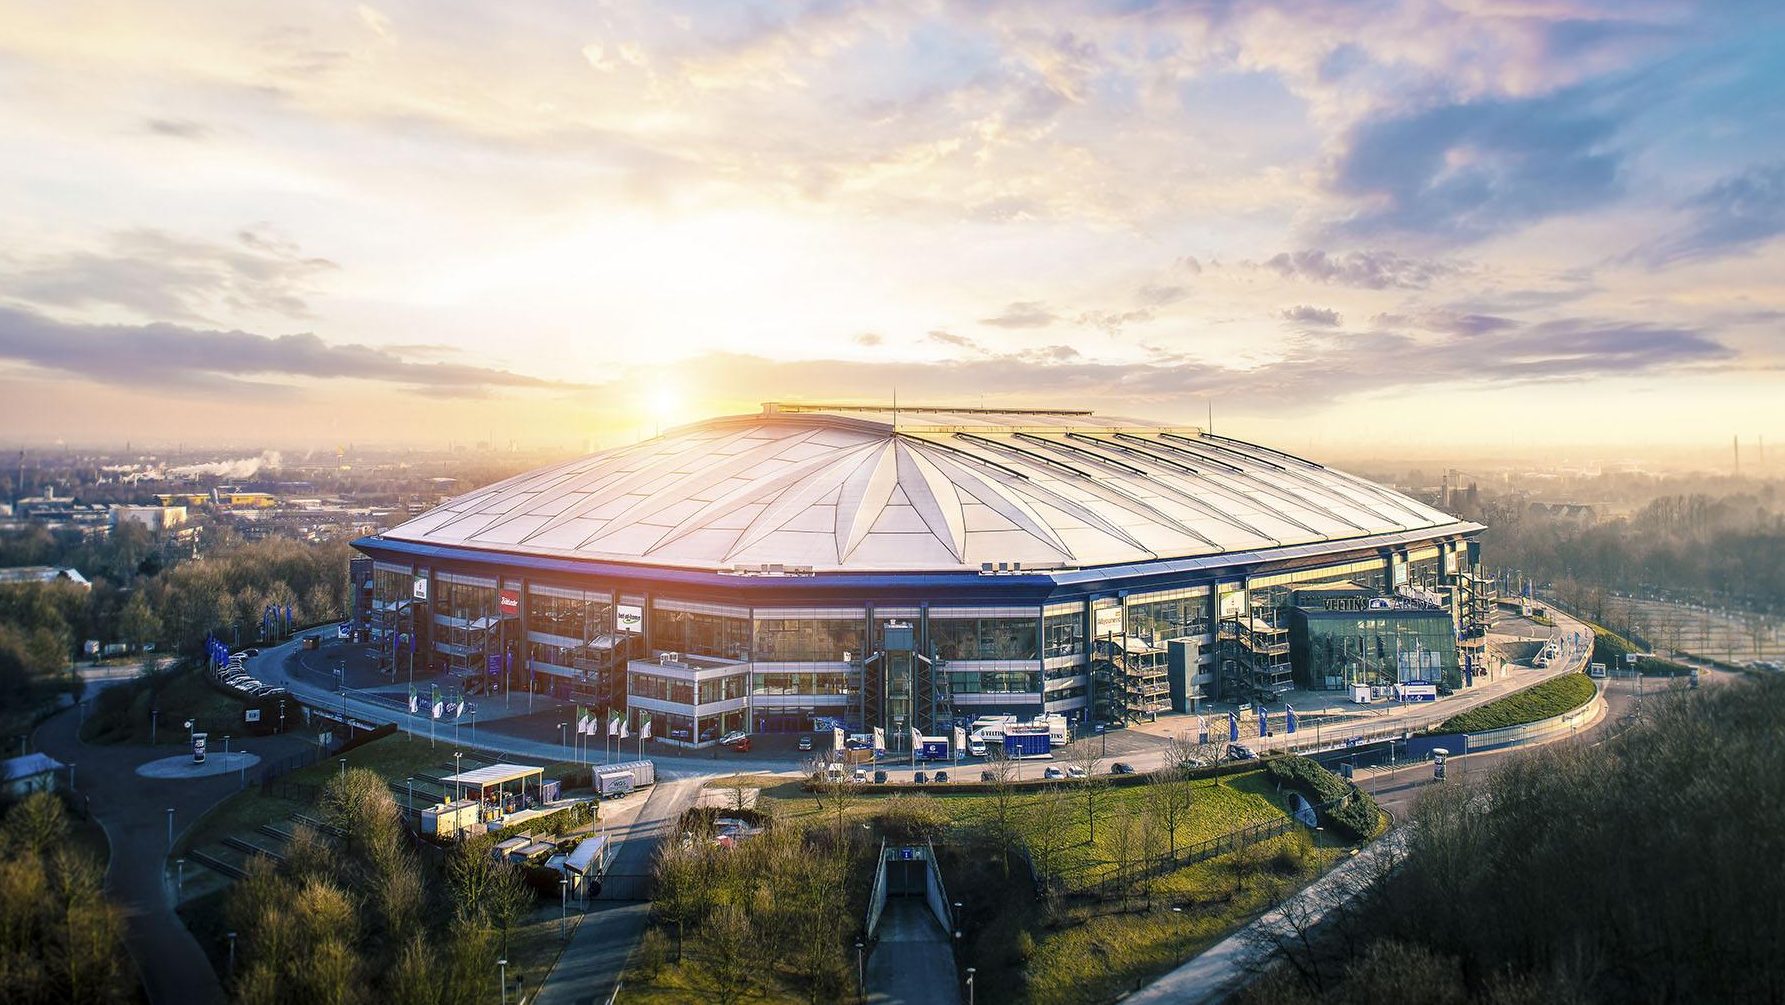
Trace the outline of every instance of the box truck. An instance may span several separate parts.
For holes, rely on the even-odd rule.
[[[1051,757],[1051,738],[1046,731],[1015,731],[1006,733],[1003,740],[1006,758],[1018,759]]]
[[[950,741],[948,737],[942,736],[922,736],[920,747],[916,755],[919,760],[950,760]]]

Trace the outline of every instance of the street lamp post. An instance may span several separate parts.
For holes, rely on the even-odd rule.
[[[455,801],[462,799],[462,782],[457,776],[460,771],[460,763],[462,756],[462,752],[455,751],[453,755],[455,763]]]
[[[506,993],[507,989],[506,974],[506,967],[508,962],[505,957],[498,960],[501,1001],[502,1005],[506,1005]]]
[[[342,778],[344,779],[347,763],[347,758],[341,757],[339,760],[341,772],[340,773]]]
[[[567,914],[567,900],[568,878],[560,878],[561,900],[560,939],[566,938]]]
[[[156,744],[156,739],[158,727],[159,708],[151,710],[151,745]]]
[[[234,931],[227,932],[228,948],[228,971],[231,977],[233,977],[235,970],[236,947],[237,933]]]
[[[975,978],[976,968],[968,967],[966,970],[967,977],[966,982],[966,989],[968,993],[968,1005],[974,1005],[975,993]]]
[[[858,970],[858,987],[865,999],[865,960],[864,955],[865,943],[863,939],[857,938],[854,943],[857,954]]]
[[[171,807],[166,809],[167,821],[168,853],[171,854],[173,847],[173,827],[175,810]]]
[[[413,792],[413,775],[406,778],[407,792],[407,809],[412,814],[414,813]]]

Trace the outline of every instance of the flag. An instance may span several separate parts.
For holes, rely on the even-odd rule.
[[[844,728],[835,725],[832,729],[833,751],[838,752],[842,751],[845,747],[846,740]]]
[[[577,719],[575,725],[575,732],[579,735],[592,735],[594,731],[592,725],[594,719],[590,716],[582,713]]]
[[[621,740],[629,738],[630,734],[629,726],[626,720],[622,719],[620,722],[620,727],[618,735]]]
[[[1255,708],[1259,729],[1259,735],[1261,738],[1270,736],[1268,721],[1268,715],[1261,705]]]
[[[611,737],[619,735],[621,722],[620,717],[616,716],[608,722],[607,735]]]
[[[652,719],[647,716],[643,719],[639,736],[641,740],[649,740],[652,736]]]
[[[872,731],[873,737],[873,749],[877,751],[883,751],[886,749],[884,732],[883,728],[879,726],[875,726]]]
[[[1209,743],[1209,722],[1206,714],[1199,717],[1199,744],[1206,745]]]
[[[576,705],[575,730],[577,734],[587,734],[589,731],[588,727],[589,711],[579,703]]]
[[[419,697],[413,686],[410,686],[409,692],[408,709],[411,714],[417,713],[419,709]]]
[[[952,736],[954,752],[957,756],[965,751],[967,745],[966,741],[965,730],[958,725],[953,728]]]
[[[432,703],[431,716],[434,719],[441,719],[444,713],[444,703],[436,694]]]
[[[1298,727],[1297,718],[1293,708],[1286,704],[1286,733],[1291,734],[1295,733]]]
[[[1229,721],[1229,742],[1236,742],[1240,739],[1238,714],[1231,711],[1228,715]]]
[[[914,727],[910,728],[911,740],[911,750],[914,752],[920,749],[922,745],[922,734],[918,728]]]
[[[454,711],[454,719],[462,718],[465,710],[465,702],[462,696],[455,704]]]

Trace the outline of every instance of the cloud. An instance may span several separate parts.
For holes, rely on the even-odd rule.
[[[29,311],[0,307],[0,359],[115,386],[144,387],[282,389],[290,379],[360,379],[394,384],[450,396],[479,396],[494,390],[572,390],[582,386],[485,367],[441,362],[416,363],[390,350],[358,344],[331,344],[310,333],[268,336],[241,331],[204,330],[164,323],[141,325],[96,325],[57,321]]]
[[[1305,305],[1283,310],[1280,316],[1285,320],[1301,325],[1334,328],[1338,327],[1342,322],[1342,317],[1336,310]]]
[[[1458,273],[1462,269],[1458,264],[1433,259],[1411,258],[1390,251],[1370,250],[1333,254],[1321,249],[1306,249],[1279,253],[1262,264],[1285,277],[1328,284],[1371,289],[1403,288],[1424,289],[1436,279]]]
[[[882,345],[884,340],[880,334],[872,332],[864,332],[853,336],[852,340],[855,344],[866,347],[876,347]]]
[[[926,338],[932,342],[959,348],[963,348],[978,352],[984,351],[977,342],[969,338],[951,333],[944,330],[932,330],[927,333]]]
[[[1686,228],[1658,242],[1640,256],[1649,263],[1657,266],[1699,260],[1747,250],[1785,232],[1785,162],[1757,166],[1722,179],[1687,202],[1684,207],[1694,218]]]
[[[1190,290],[1187,286],[1163,284],[1149,284],[1141,287],[1137,292],[1137,297],[1142,304],[1151,307],[1162,307],[1181,301],[1189,296]]]
[[[678,378],[717,389],[741,400],[785,396],[787,388],[823,388],[826,396],[844,400],[883,400],[888,387],[922,388],[921,404],[943,404],[986,400],[1028,405],[1062,403],[1104,408],[1177,407],[1185,395],[1216,394],[1262,413],[1316,409],[1360,392],[1397,388],[1579,382],[1583,379],[1725,367],[1736,359],[1735,352],[1707,333],[1690,328],[1590,318],[1567,318],[1483,336],[1384,332],[1305,332],[1286,355],[1252,366],[1228,366],[1179,353],[1135,361],[1089,359],[1068,345],[934,361],[784,360],[741,354],[716,354],[675,363]],[[628,383],[650,379],[647,374],[627,374]]]
[[[1,261],[0,292],[31,304],[64,308],[122,307],[152,318],[202,322],[213,315],[249,311],[302,319],[311,316],[306,299],[316,278],[338,268],[327,259],[303,255],[298,247],[265,227],[239,230],[233,243],[211,242],[178,237],[156,229],[140,229],[113,233],[103,248]]]
[[[1328,181],[1333,192],[1357,200],[1357,212],[1332,227],[1334,233],[1355,238],[1395,237],[1439,245],[1473,241],[1542,219],[1597,208],[1619,195],[1621,158],[1613,146],[1618,124],[1609,114],[1588,108],[1586,98],[1571,91],[1534,98],[1490,98],[1444,105],[1391,118],[1367,120],[1351,132]]]
[[[1127,324],[1151,321],[1156,316],[1151,308],[1141,308],[1133,310],[1120,312],[1104,311],[1087,311],[1076,316],[1075,323],[1101,330],[1111,336],[1118,335]]]
[[[1520,322],[1510,318],[1488,314],[1447,311],[1429,311],[1411,315],[1380,313],[1372,319],[1378,325],[1395,328],[1412,327],[1427,331],[1462,336],[1475,336],[1495,333],[1519,327]]]
[[[151,133],[174,138],[192,140],[204,139],[212,135],[214,129],[203,123],[191,120],[180,119],[150,118],[143,125]]]
[[[980,324],[995,327],[1013,329],[1044,328],[1055,323],[1061,319],[1041,302],[1026,301],[1009,303],[1001,314],[979,320]]]

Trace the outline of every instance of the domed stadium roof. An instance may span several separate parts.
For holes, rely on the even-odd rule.
[[[1371,482],[1268,448],[1186,427],[1065,410],[891,409],[770,403],[762,413],[701,421],[652,439],[522,474],[452,500],[382,535],[387,539],[509,553],[736,572],[884,572],[981,570],[988,565],[1042,571],[1244,552],[1456,525],[1456,518]]]

